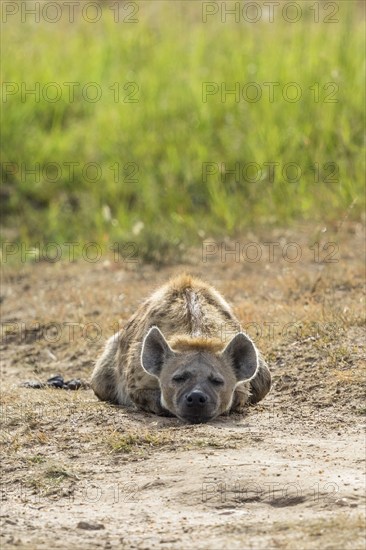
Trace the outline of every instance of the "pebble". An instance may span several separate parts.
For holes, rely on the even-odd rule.
[[[102,524],[95,523],[93,522],[81,521],[77,524],[77,528],[87,530],[98,530],[105,529],[105,526]]]

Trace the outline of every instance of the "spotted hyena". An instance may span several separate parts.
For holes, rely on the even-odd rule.
[[[271,386],[271,377],[267,366],[250,338],[242,331],[228,304],[215,289],[202,281],[187,275],[172,279],[150,296],[137,310],[124,329],[108,340],[104,351],[97,363],[92,376],[92,388],[99,399],[122,405],[136,405],[140,408],[161,415],[174,415],[185,421],[192,423],[206,422],[221,414],[233,411],[240,411],[246,403],[256,403],[265,397]]]

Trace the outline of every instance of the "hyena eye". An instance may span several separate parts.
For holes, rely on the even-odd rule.
[[[212,384],[217,385],[215,386],[220,386],[224,385],[224,381],[220,378],[211,378],[210,380]]]
[[[172,380],[175,382],[183,382],[187,380],[189,376],[186,374],[181,374],[173,376]]]

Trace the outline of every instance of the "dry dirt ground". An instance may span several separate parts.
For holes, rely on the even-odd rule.
[[[188,252],[185,264],[157,269],[110,256],[93,263],[85,260],[4,264],[2,291],[2,462],[1,548],[7,548],[232,549],[361,549],[365,548],[364,442],[363,422],[365,413],[363,357],[364,315],[363,231],[360,225],[346,223],[334,228],[316,227],[249,235],[223,246],[239,250],[239,257],[225,253],[220,244]],[[188,426],[173,418],[164,418],[99,402],[90,390],[29,389],[18,386],[23,380],[44,380],[58,373],[69,379],[77,377],[87,381],[105,339],[128,319],[140,301],[167,278],[183,270],[202,277],[221,291],[268,360],[273,376],[273,389],[266,399],[243,415],[224,416],[206,425]],[[256,242],[263,257],[253,262],[255,250],[244,246]],[[276,243],[271,256],[269,243]],[[300,249],[302,257],[293,260]]]

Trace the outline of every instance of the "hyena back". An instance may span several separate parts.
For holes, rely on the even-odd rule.
[[[95,393],[100,399],[117,404],[128,405],[134,404],[143,409],[158,414],[172,414],[190,423],[205,422],[221,414],[232,411],[240,411],[246,403],[257,403],[267,394],[271,386],[271,377],[267,366],[249,337],[241,331],[239,323],[226,302],[214,288],[197,279],[185,275],[173,279],[159,289],[139,307],[124,329],[108,340],[104,352],[97,363],[92,376],[92,386]]]

